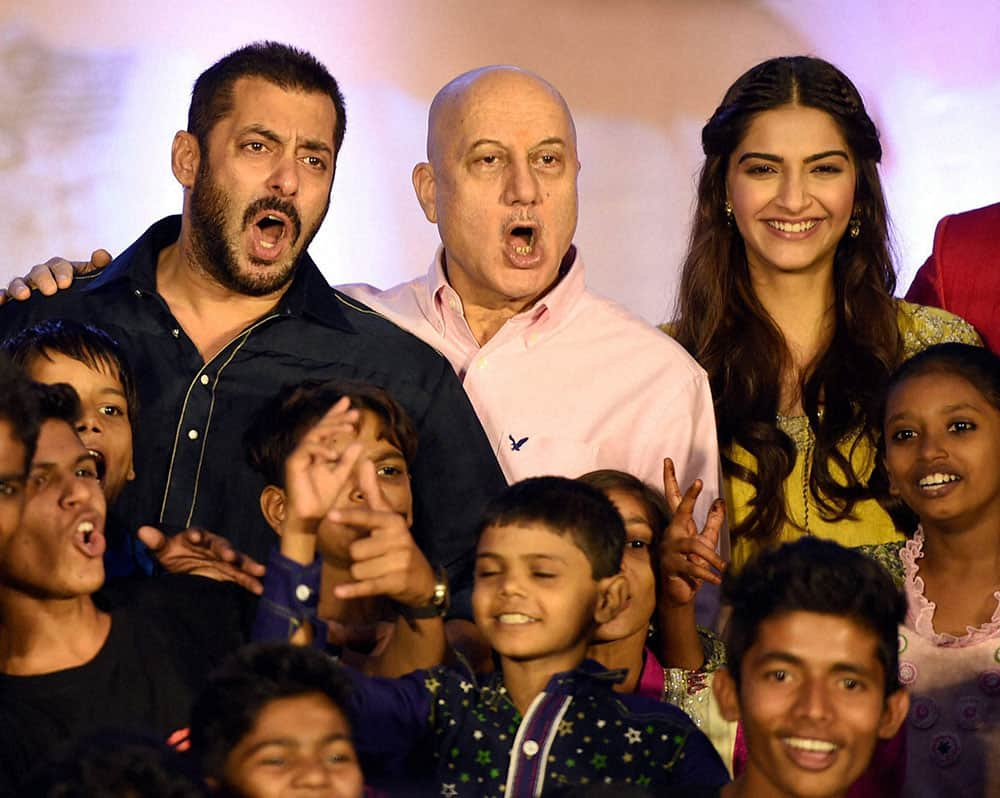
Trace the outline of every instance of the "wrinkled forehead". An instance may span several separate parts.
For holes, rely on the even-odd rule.
[[[457,78],[443,88],[435,98],[430,110],[428,149],[429,157],[466,146],[480,139],[495,139],[503,141],[504,137],[514,135],[531,140],[561,139],[575,151],[576,147],[576,131],[568,106],[559,92],[543,79],[529,72],[510,67],[492,67],[471,72]]]

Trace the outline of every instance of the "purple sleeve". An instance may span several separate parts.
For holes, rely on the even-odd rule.
[[[276,547],[272,547],[263,581],[263,592],[260,598],[252,634],[252,641],[276,641],[287,640],[304,624],[313,625],[313,646],[325,650],[327,638],[327,626],[317,616],[321,568],[321,561],[318,555],[311,565],[305,566],[283,556]]]
[[[352,670],[351,711],[356,748],[362,757],[399,761],[420,745],[432,725],[431,710],[432,693],[427,686],[427,680],[439,668],[432,671],[417,671],[399,678],[370,677]]]

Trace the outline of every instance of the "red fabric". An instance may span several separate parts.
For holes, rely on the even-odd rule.
[[[1000,353],[1000,203],[979,209],[944,217],[937,226],[932,254],[919,271],[907,293],[906,299],[916,303],[937,306],[963,317],[975,327],[992,351]]]

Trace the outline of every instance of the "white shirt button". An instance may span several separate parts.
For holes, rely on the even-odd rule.
[[[300,583],[295,590],[295,595],[298,601],[305,602],[310,598],[312,592],[308,586]]]
[[[194,441],[198,439],[199,435],[198,431],[196,429],[192,429],[188,431],[187,435],[190,440]]]
[[[200,381],[202,385],[208,385],[210,381],[210,380],[207,374],[202,374],[200,378]]]
[[[535,756],[539,750],[539,744],[533,740],[526,740],[522,746],[522,751],[524,755],[530,758]]]

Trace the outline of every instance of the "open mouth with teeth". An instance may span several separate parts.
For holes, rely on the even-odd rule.
[[[105,541],[103,533],[97,529],[93,521],[83,520],[78,523],[74,532],[73,541],[76,548],[89,558],[99,558],[103,556],[105,549]]]
[[[787,233],[803,233],[812,230],[820,221],[816,219],[811,219],[795,222],[789,222],[778,220],[768,220],[767,223],[769,227],[780,232]]]
[[[267,249],[274,249],[278,244],[286,235],[286,222],[275,214],[268,214],[256,222],[256,226],[260,231],[260,245]]]
[[[537,619],[522,613],[504,613],[497,616],[497,620],[502,624],[511,625],[522,625],[537,622]]]
[[[95,449],[91,448],[87,450],[95,462],[97,472],[98,480],[103,482],[106,474],[106,461],[103,453]]]
[[[951,483],[958,482],[962,479],[959,475],[941,472],[935,472],[922,477],[918,482],[920,489],[931,490],[938,489]]]
[[[804,737],[783,737],[781,741],[792,760],[798,765],[806,769],[815,771],[824,770],[832,764],[840,747],[839,745],[828,740]]]
[[[264,262],[273,261],[280,257],[293,242],[295,229],[290,219],[283,213],[272,210],[265,210],[255,216],[249,226],[252,241],[253,255],[256,260]]]
[[[520,255],[529,255],[533,252],[535,232],[533,228],[525,226],[519,226],[513,228],[510,232],[513,242],[513,248],[516,253]]]

